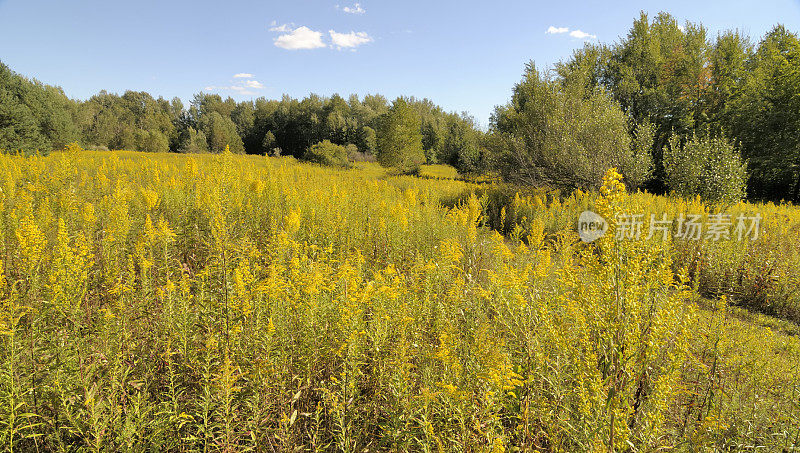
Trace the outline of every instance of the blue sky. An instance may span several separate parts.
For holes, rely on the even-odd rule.
[[[548,67],[588,40],[611,43],[624,36],[641,9],[652,14],[665,9],[682,21],[702,22],[713,35],[726,28],[739,28],[756,40],[778,22],[800,32],[800,0],[631,2],[517,1],[472,2],[468,1],[308,0],[280,1],[163,1],[0,0],[0,59],[17,72],[63,88],[69,97],[85,99],[102,89],[122,94],[126,89],[143,90],[168,99],[177,96],[188,102],[197,91],[211,91],[240,100],[258,97],[278,98],[284,93],[300,98],[312,92],[323,95],[380,93],[391,99],[399,95],[426,97],[448,110],[470,112],[484,126],[494,106],[506,102],[527,61],[534,60],[539,67]]]

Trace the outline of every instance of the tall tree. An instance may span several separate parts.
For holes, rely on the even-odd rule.
[[[453,114],[447,116],[444,136],[442,141],[439,161],[450,165],[465,173],[475,173],[481,171],[482,159],[480,147],[480,135],[475,124],[474,119],[464,112],[461,116]]]
[[[604,87],[610,91],[634,124],[650,121],[656,126],[652,155],[655,165],[655,179],[649,188],[659,191],[664,189],[663,182],[662,149],[674,132],[685,138],[696,131],[703,132],[708,118],[706,108],[710,79],[706,30],[700,25],[688,23],[681,27],[675,18],[666,13],[660,13],[651,22],[647,14],[643,13],[634,22],[627,36],[612,48],[602,79]]]
[[[77,116],[76,103],[66,97],[61,89],[30,80],[15,73],[0,61],[0,144],[0,148],[11,150],[39,151],[48,152],[53,149],[63,148],[66,144],[78,139]]]
[[[423,150],[419,116],[406,99],[401,97],[396,99],[389,110],[381,120],[377,140],[378,160],[383,166],[396,168],[405,173],[414,173],[418,171],[421,164],[425,163],[425,156]]]
[[[224,151],[226,147],[229,147],[231,152],[239,154],[244,153],[244,147],[241,139],[237,132],[236,127],[232,120],[227,117],[223,117],[219,112],[215,111],[208,115],[203,117],[200,123],[203,131],[208,141],[208,147],[211,152],[220,152]]]
[[[0,151],[12,152],[19,150],[33,151],[40,150],[45,151],[49,145],[45,137],[41,135],[35,118],[29,109],[8,91],[0,86]]]
[[[748,74],[742,88],[735,93],[727,109],[727,115],[730,119],[729,129],[741,143],[744,156],[749,162],[751,195],[760,198],[800,200],[800,43],[796,34],[789,32],[784,26],[777,26],[764,37],[747,66]]]
[[[738,31],[725,31],[718,36],[710,51],[711,79],[711,87],[708,104],[712,128],[715,133],[726,132],[730,124],[732,112],[728,105],[735,95],[740,92],[749,74],[747,65],[753,54],[753,47],[749,39]]]

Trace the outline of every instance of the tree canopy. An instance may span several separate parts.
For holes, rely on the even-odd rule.
[[[391,103],[381,95],[323,97],[312,93],[304,98],[258,99],[239,102],[216,94],[198,93],[187,106],[177,98],[170,100],[131,90],[120,95],[103,91],[84,101],[69,99],[61,89],[22,77],[0,62],[0,150],[33,152],[54,150],[76,141],[88,148],[137,150],[155,152],[220,152],[227,147],[238,153],[303,156],[312,145],[325,141],[347,148],[350,155],[376,156],[384,164],[412,173],[422,162],[451,164],[464,174],[496,170],[510,182],[571,188],[594,188],[607,166],[618,166],[628,185],[663,194],[674,189],[674,178],[669,176],[664,154],[670,152],[674,170],[677,151],[723,140],[737,151],[747,166],[747,195],[752,198],[800,202],[800,41],[795,33],[778,24],[757,43],[738,30],[726,30],[712,37],[701,23],[681,23],[664,11],[652,17],[642,12],[633,22],[628,32],[615,43],[587,43],[548,72],[541,73],[531,64],[512,92],[512,100],[496,109],[488,131],[483,131],[467,113],[447,112],[428,99],[400,98]]]
[[[421,121],[419,116],[406,99],[398,97],[389,110],[381,119],[378,137],[378,161],[384,166],[396,168],[405,173],[414,173],[418,171],[421,164],[425,163],[426,159],[423,146],[423,136],[420,125]]]
[[[712,39],[701,24],[687,22],[681,26],[671,14],[660,13],[653,18],[642,12],[625,36],[613,45],[588,44],[555,67],[561,84],[580,83],[588,93],[599,87],[605,89],[618,103],[628,119],[631,135],[642,123],[649,122],[655,126],[651,151],[655,171],[646,186],[657,193],[669,190],[663,159],[665,150],[674,134],[683,145],[696,138],[710,142],[723,136],[739,149],[748,166],[748,192],[751,198],[800,201],[800,46],[797,35],[781,25],[776,26],[755,45],[739,30],[725,30]]]
[[[509,180],[529,185],[589,189],[597,188],[605,171],[613,167],[621,169],[632,185],[641,182],[649,171],[649,148],[638,154],[632,144],[625,115],[610,95],[598,88],[586,92],[583,86],[573,83],[561,84],[540,73],[533,64],[529,64],[521,82],[514,87],[511,103],[498,107],[492,119],[492,124],[497,133],[500,146],[496,148],[496,160],[501,173]]]

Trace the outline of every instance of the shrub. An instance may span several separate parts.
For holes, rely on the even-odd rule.
[[[681,146],[677,137],[673,135],[664,154],[664,165],[666,176],[666,184],[671,192],[685,197],[698,196],[710,202],[739,202],[745,195],[747,176],[746,164],[733,144],[723,136],[698,138],[695,134],[685,145]]]
[[[497,108],[492,120],[495,133],[491,135],[488,144],[493,150],[495,165],[508,182],[526,185],[566,188],[597,189],[604,172],[611,167],[620,168],[631,188],[646,179],[650,165],[649,153],[642,151],[653,137],[650,129],[639,131],[636,144],[631,145],[626,116],[609,95],[599,90],[587,93],[582,86],[562,85],[539,73],[533,65],[529,65],[522,81],[514,87],[511,104]]]
[[[161,132],[150,130],[137,130],[135,134],[136,142],[136,148],[138,151],[149,152],[169,152],[169,142],[166,136]]]
[[[350,164],[348,157],[348,151],[346,147],[332,143],[328,139],[313,145],[307,149],[303,156],[304,160],[322,165],[336,167],[349,168]]]
[[[347,153],[348,160],[351,162],[375,162],[376,160],[374,154],[365,151],[361,151],[357,145],[350,143],[345,146]]]

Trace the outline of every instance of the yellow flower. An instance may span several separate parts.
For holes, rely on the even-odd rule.
[[[300,227],[301,222],[301,218],[299,210],[292,210],[284,219],[284,223],[286,230],[289,234],[293,235],[297,234]]]
[[[82,207],[81,214],[84,223],[91,225],[94,224],[97,219],[95,213],[95,209],[93,204],[89,202],[85,202]]]
[[[20,220],[19,228],[17,229],[16,234],[19,246],[19,254],[25,269],[30,272],[44,259],[43,252],[46,245],[46,239],[44,235],[40,230],[32,215],[28,215]]]

